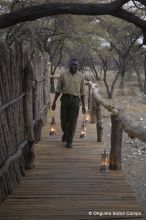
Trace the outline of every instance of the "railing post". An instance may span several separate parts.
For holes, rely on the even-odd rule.
[[[96,123],[97,137],[97,142],[101,142],[102,141],[103,131],[102,120],[101,111],[101,107],[100,103],[97,103],[96,101]]]
[[[92,93],[92,108],[91,113],[92,111],[91,116],[92,114],[91,123],[95,123],[96,121],[96,103],[95,99],[93,95],[93,90]]]
[[[90,110],[91,112],[92,108],[92,90],[91,85],[88,84],[88,110]]]
[[[88,110],[92,111],[91,112],[91,123],[95,123],[95,116],[96,108],[96,104],[93,94],[91,85],[88,85]]]
[[[24,101],[24,111],[25,129],[25,137],[29,144],[27,145],[26,149],[25,157],[28,159],[26,160],[25,158],[25,166],[28,170],[29,169],[33,167],[34,154],[33,149],[34,140],[33,123],[33,104],[32,93],[33,75],[33,69],[30,61],[28,61],[24,69],[24,70],[23,89],[26,95],[25,94]]]
[[[32,65],[30,61],[27,61],[26,65],[24,69],[23,87],[23,90],[25,93],[26,94],[24,98],[24,111],[25,129],[25,138],[30,141],[32,141],[34,139],[33,134],[33,107],[32,109],[33,104],[32,93],[33,75],[33,70]]]
[[[120,122],[117,118],[116,116],[112,115],[111,118],[112,127],[111,130],[111,144],[110,159],[110,163],[109,168],[113,170],[117,170],[121,169],[121,154],[122,140],[122,136],[123,130],[122,126]]]

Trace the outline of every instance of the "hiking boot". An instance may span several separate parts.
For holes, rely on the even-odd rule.
[[[68,148],[72,148],[73,147],[72,143],[67,143],[66,146]]]

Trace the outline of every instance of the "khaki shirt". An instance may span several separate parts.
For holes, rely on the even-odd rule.
[[[56,92],[66,94],[70,94],[76,96],[80,96],[85,95],[85,87],[84,76],[80,73],[78,72],[72,75],[70,72],[64,72],[60,74],[60,78],[59,78],[56,90]]]

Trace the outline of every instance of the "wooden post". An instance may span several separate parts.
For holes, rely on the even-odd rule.
[[[144,73],[145,77],[144,84],[144,94],[146,94],[146,56],[145,54],[144,61]]]
[[[92,90],[91,85],[88,84],[88,110],[90,110],[91,112],[92,108]]]
[[[23,88],[24,93],[25,91],[24,106],[24,111],[25,127],[25,132],[26,140],[32,141],[34,139],[33,134],[33,106],[32,91],[33,75],[33,71],[32,66],[30,62],[27,62],[27,63],[24,70]]]
[[[25,130],[25,137],[28,142],[29,143],[27,148],[25,154],[28,155],[25,160],[25,166],[28,170],[29,169],[33,167],[34,156],[33,147],[34,140],[33,123],[33,95],[32,91],[33,77],[33,69],[31,64],[29,60],[26,64],[24,71],[23,88],[24,93],[25,91],[24,104],[24,112]]]
[[[95,123],[95,116],[96,108],[96,104],[93,94],[91,85],[88,85],[88,110],[92,111],[91,112],[91,123]]]
[[[102,140],[103,131],[102,122],[101,109],[101,105],[98,103],[96,103],[96,123],[97,137],[97,142],[101,142]]]
[[[112,127],[111,130],[111,144],[110,159],[110,163],[109,168],[113,170],[117,170],[121,169],[121,154],[122,140],[122,136],[123,130],[122,126],[120,122],[117,118],[116,116],[112,115],[111,118]]]
[[[51,77],[50,80],[51,92],[51,93],[55,93],[55,82],[53,77]]]
[[[50,89],[49,74],[49,69],[48,58],[46,54],[45,53],[44,68],[44,78],[43,87],[44,101],[44,105],[46,105],[45,113],[43,119],[46,124],[47,122],[47,116],[48,110],[51,106],[50,107],[51,103],[50,94]]]
[[[92,103],[91,116],[91,123],[95,123],[96,121],[96,102],[93,94],[93,90],[92,93]]]

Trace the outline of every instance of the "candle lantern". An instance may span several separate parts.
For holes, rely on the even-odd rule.
[[[87,122],[91,122],[92,115],[90,110],[88,110],[86,116],[85,121]]]
[[[86,122],[84,120],[81,126],[81,131],[80,138],[82,138],[86,137],[86,130],[87,132],[86,126]]]
[[[52,117],[52,120],[50,124],[50,133],[48,134],[52,135],[55,135],[56,133],[56,124],[55,119],[56,118]]]
[[[106,151],[105,149],[101,156],[101,162],[100,169],[101,171],[105,171],[105,172],[109,171],[109,155]]]

